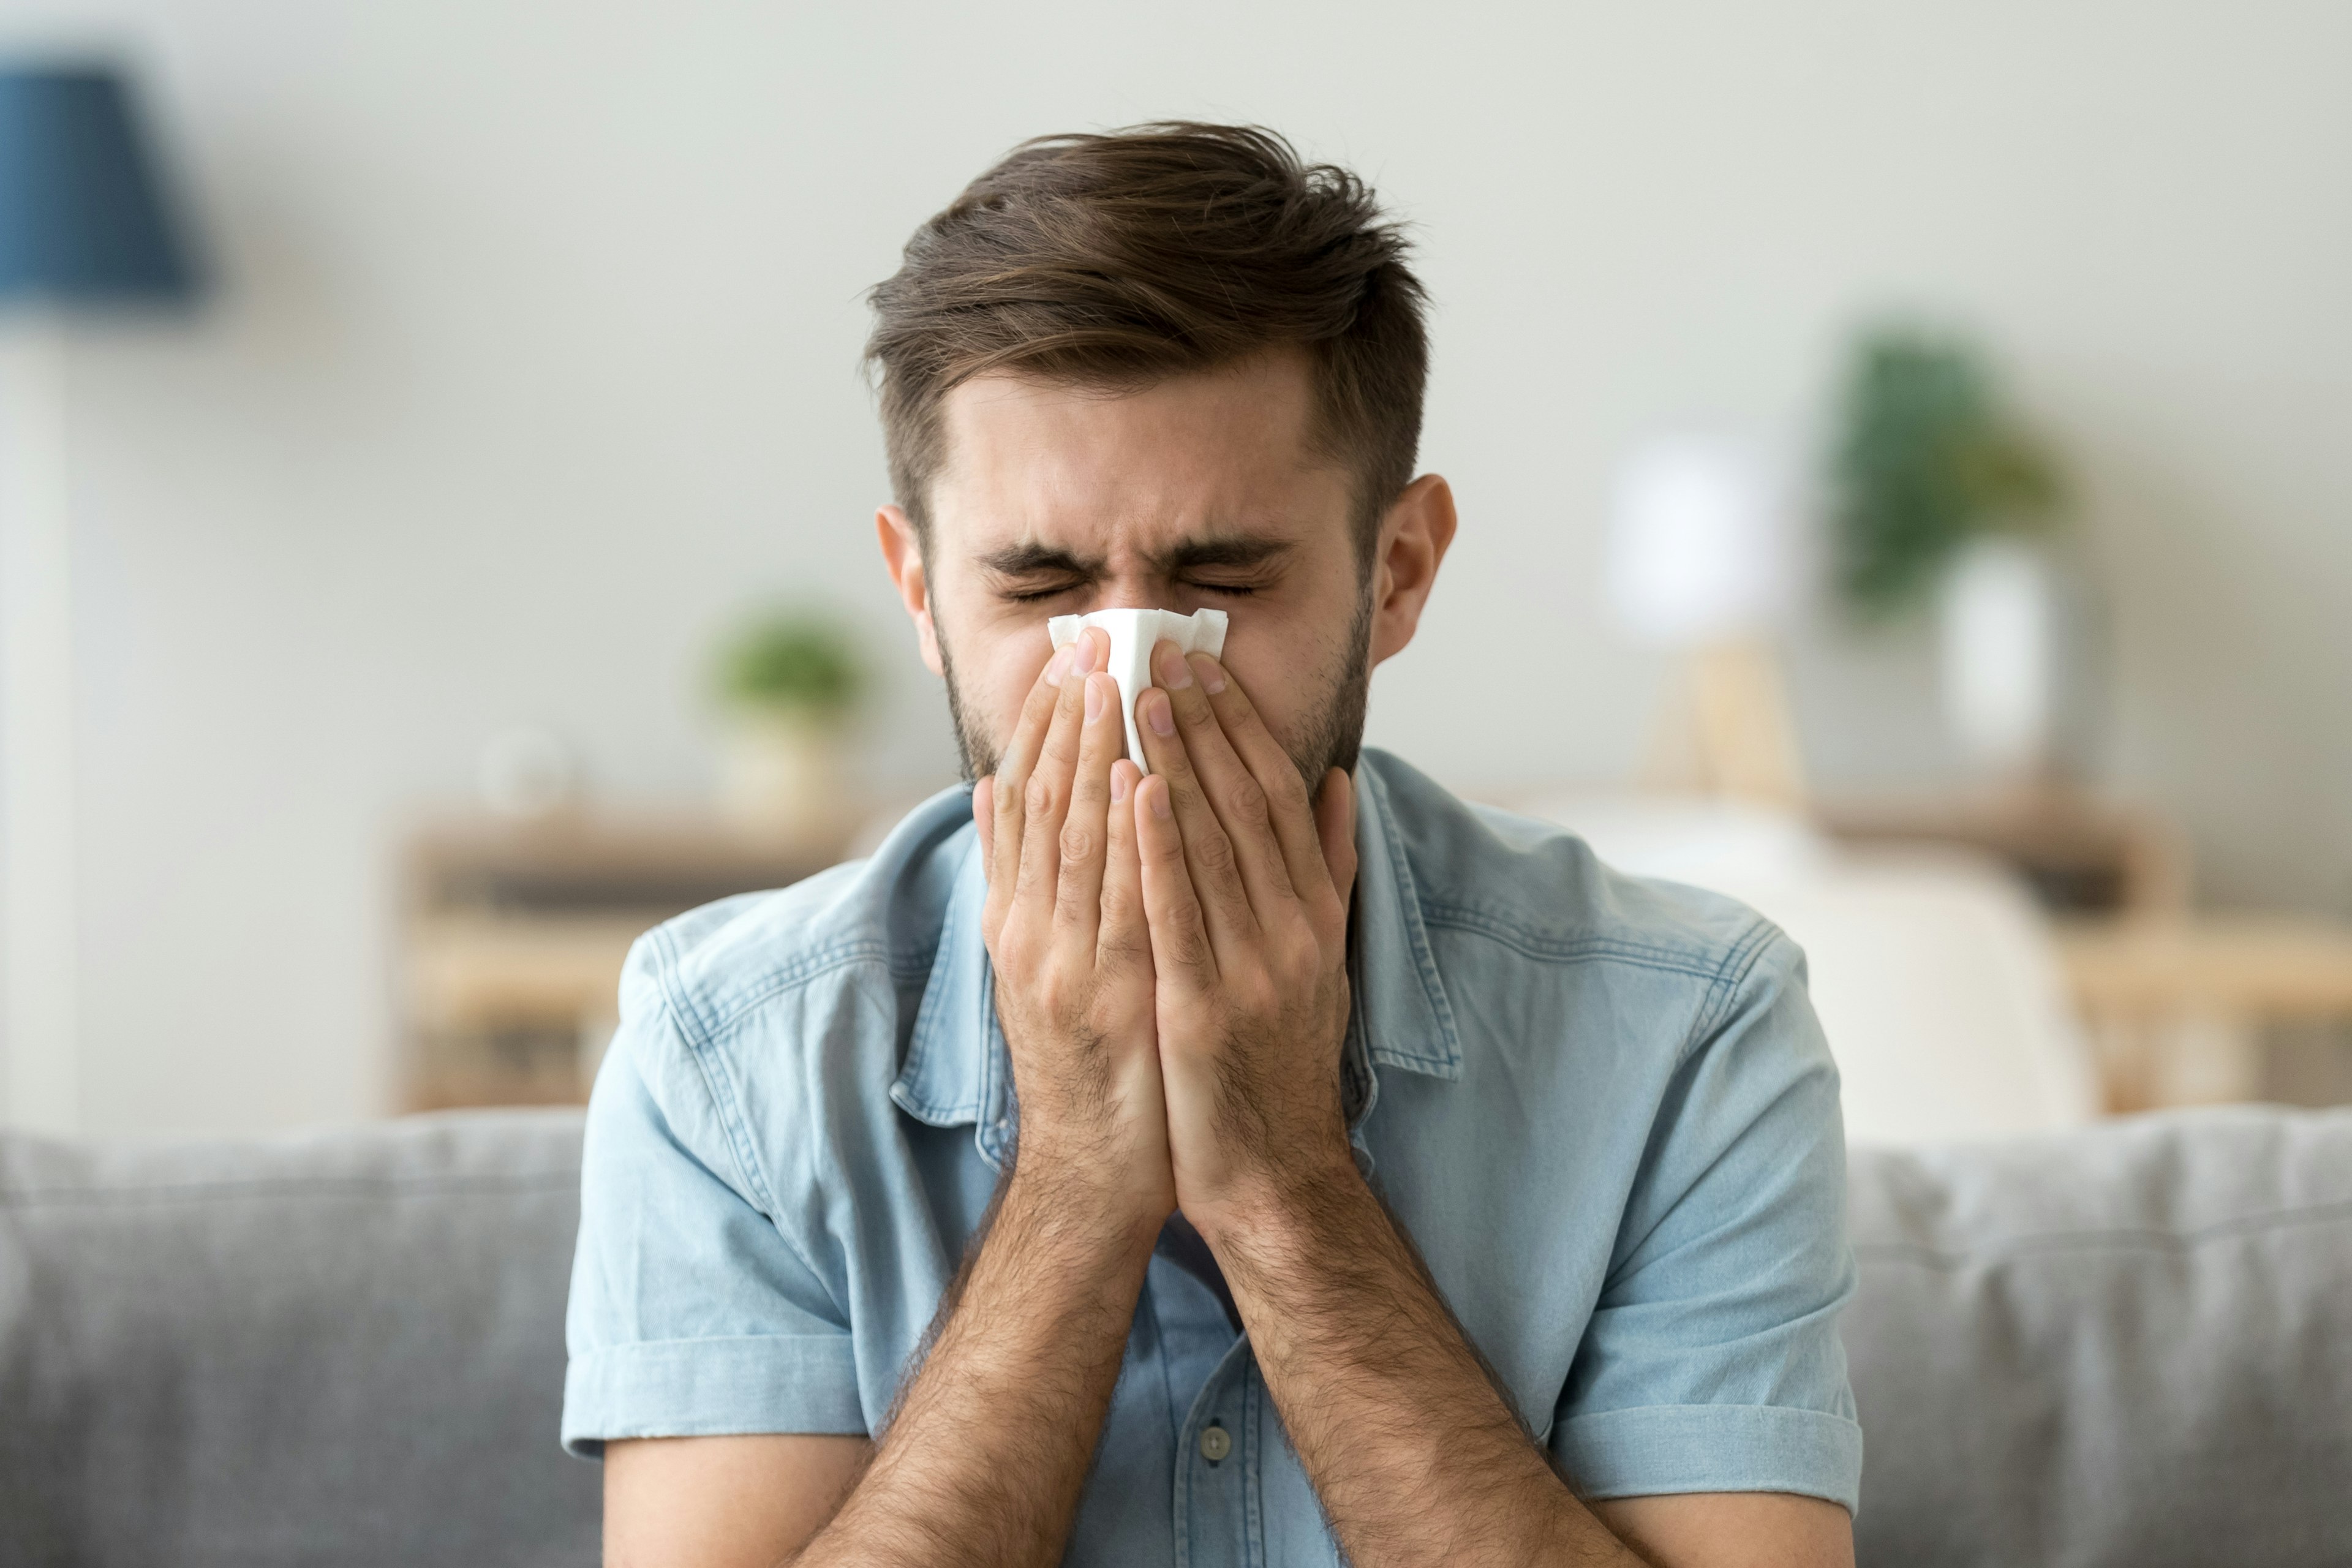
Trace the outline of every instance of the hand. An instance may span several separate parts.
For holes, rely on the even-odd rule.
[[[1339,1057],[1350,1006],[1344,951],[1355,865],[1352,783],[1342,770],[1331,768],[1312,801],[1292,761],[1216,659],[1161,643],[1153,652],[1155,688],[1139,697],[1139,728],[1153,774],[1137,784],[1134,811],[1156,984],[1155,1013],[1178,1205],[1213,1247],[1229,1225],[1262,1202],[1283,1203],[1317,1182],[1357,1178],[1342,1110]]]
[[[1090,628],[1050,661],[1031,693],[998,773],[977,783],[972,804],[990,879],[982,931],[993,967],[997,1014],[1007,1038],[1020,1109],[1016,1180],[1050,1184],[1057,1199],[1077,1200],[1061,1212],[1101,1217],[1123,1232],[1152,1235],[1175,1205],[1153,1012],[1153,973],[1143,910],[1131,795],[1140,770],[1122,756],[1124,724],[1117,682],[1106,673],[1108,637]]]

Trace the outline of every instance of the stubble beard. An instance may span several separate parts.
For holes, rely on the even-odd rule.
[[[1283,744],[1311,795],[1318,792],[1328,771],[1335,766],[1352,774],[1359,755],[1367,714],[1370,674],[1369,638],[1372,605],[1369,580],[1360,594],[1343,646],[1327,664],[1318,695],[1307,709],[1301,731]],[[948,637],[941,627],[939,643],[950,716],[965,783],[997,771],[1002,756],[997,744],[979,729],[962,699]]]

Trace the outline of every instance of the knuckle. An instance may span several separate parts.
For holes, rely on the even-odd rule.
[[[1235,863],[1234,851],[1231,838],[1222,832],[1211,831],[1202,837],[1196,847],[1198,858],[1204,868],[1216,873],[1231,872]]]
[[[1065,823],[1059,836],[1060,853],[1066,861],[1082,861],[1090,858],[1097,847],[1093,833],[1087,824],[1076,821]]]
[[[1216,713],[1206,702],[1180,705],[1177,710],[1180,721],[1190,728],[1204,731],[1215,729],[1218,724]]]
[[[1228,813],[1240,824],[1253,827],[1264,825],[1268,819],[1268,800],[1265,792],[1255,781],[1245,776],[1235,784],[1228,792],[1225,804]]]
[[[1196,917],[1182,922],[1171,936],[1169,945],[1171,958],[1181,966],[1198,967],[1206,964],[1211,952],[1206,934]]]
[[[1300,812],[1312,808],[1305,783],[1295,766],[1286,764],[1277,769],[1271,787],[1274,795],[1286,812]]]
[[[1029,816],[1049,816],[1055,803],[1056,792],[1050,780],[1041,774],[1032,776],[1022,792],[1024,809]]]

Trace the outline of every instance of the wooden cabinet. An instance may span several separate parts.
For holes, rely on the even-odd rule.
[[[788,885],[842,858],[844,843],[780,842],[691,814],[579,812],[527,823],[456,816],[423,824],[408,837],[402,857],[397,982],[403,1026],[401,1100],[407,1110],[583,1101],[616,1019],[617,983],[629,945],[646,930],[686,910],[730,895]]]

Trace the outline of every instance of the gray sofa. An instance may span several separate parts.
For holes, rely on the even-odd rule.
[[[590,1563],[597,1553],[598,1471],[555,1447],[581,1124],[575,1113],[448,1114],[325,1134],[132,1150],[0,1137],[0,1565]],[[2251,1109],[2147,1118],[2066,1136],[1943,1152],[1856,1151],[1852,1216],[1863,1284],[1843,1325],[1868,1450],[1858,1542],[1864,1564],[2338,1564],[2352,1563],[2352,1113]]]

